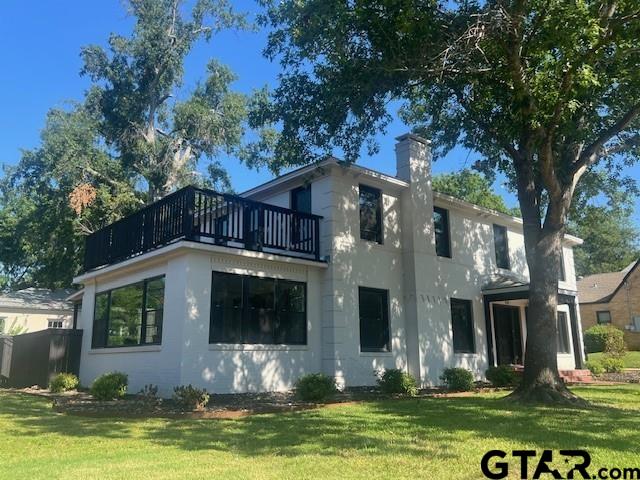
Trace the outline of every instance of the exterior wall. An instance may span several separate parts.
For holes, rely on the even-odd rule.
[[[229,255],[197,251],[189,251],[154,264],[147,264],[124,274],[116,274],[86,284],[82,312],[78,327],[84,329],[80,377],[81,383],[88,386],[98,375],[115,370],[127,373],[129,377],[129,391],[135,393],[148,383],[158,385],[161,396],[170,396],[175,385],[193,384],[214,393],[281,390],[290,389],[301,374],[320,371],[320,275],[316,267],[281,265],[276,262],[241,258],[237,255]],[[208,345],[212,274],[213,270],[226,272],[288,279],[307,282],[307,312],[308,344],[304,346],[260,345]],[[162,345],[91,349],[91,343],[95,293],[134,283],[161,274],[165,274],[165,296],[162,341]]]
[[[640,350],[640,332],[634,331],[630,328],[633,323],[633,316],[640,316],[640,267],[636,267],[635,269],[609,303],[587,304],[581,302],[580,306],[583,329],[583,331],[597,324],[597,311],[608,311],[611,313],[612,325],[624,331],[627,348],[631,350]]]
[[[73,320],[73,312],[64,310],[23,309],[16,309],[0,308],[0,318],[4,318],[4,325],[5,333],[13,325],[24,327],[26,328],[25,333],[48,329],[48,321],[63,321],[63,328],[67,329],[72,328]]]

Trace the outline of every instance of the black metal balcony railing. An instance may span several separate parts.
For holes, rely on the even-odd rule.
[[[86,238],[84,265],[85,271],[124,260],[181,239],[250,250],[281,254],[303,258],[319,260],[319,221],[322,217],[250,200],[236,196],[190,186],[182,189],[90,235]]]

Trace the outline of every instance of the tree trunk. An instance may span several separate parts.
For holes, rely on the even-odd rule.
[[[523,217],[525,224],[525,246],[530,278],[528,314],[526,319],[527,333],[523,379],[521,385],[509,396],[514,400],[526,403],[563,404],[582,405],[587,404],[568,390],[559,375],[557,363],[557,325],[558,281],[560,269],[562,241],[564,234],[563,222],[553,222],[554,212],[559,206],[551,203],[544,228],[531,217],[532,210],[527,212],[523,208]]]

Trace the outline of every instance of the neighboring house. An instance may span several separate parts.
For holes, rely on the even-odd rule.
[[[597,324],[609,324],[624,330],[627,347],[633,350],[640,350],[640,260],[632,263],[622,271],[590,275],[579,280],[578,285],[579,299],[583,328],[586,329]]]
[[[20,329],[21,333],[33,332],[50,328],[72,328],[73,324],[74,310],[73,304],[66,300],[71,291],[63,290],[54,291],[38,288],[29,288],[0,295],[0,334],[7,334],[13,329]]]
[[[431,191],[431,159],[428,142],[410,133],[397,139],[397,173],[395,177],[331,159],[293,171],[236,197],[189,186],[87,237],[85,271],[74,280],[84,286],[83,307],[78,326],[84,330],[80,377],[84,385],[106,371],[119,370],[128,373],[132,392],[151,382],[165,395],[178,384],[193,384],[217,393],[289,389],[304,373],[325,372],[343,386],[374,385],[376,370],[394,368],[409,370],[423,386],[440,384],[439,376],[446,367],[465,367],[480,379],[489,365],[523,363],[528,280],[521,220]],[[549,341],[558,342],[560,369],[581,368],[584,357],[577,304],[572,248],[582,240],[567,235],[563,243],[564,277],[560,282],[559,335],[549,331]]]

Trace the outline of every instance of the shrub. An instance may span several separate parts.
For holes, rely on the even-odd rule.
[[[513,386],[519,383],[519,376],[513,369],[505,365],[501,365],[499,366],[493,366],[488,368],[485,374],[488,381],[492,383],[496,387],[508,387]]]
[[[624,340],[624,334],[622,330],[617,329],[613,328],[611,332],[605,337],[604,346],[604,353],[609,356],[617,358],[623,358],[626,352],[626,348]]]
[[[208,403],[210,399],[210,396],[205,389],[200,389],[189,384],[185,386],[178,386],[174,388],[173,399],[179,407],[185,410],[202,410]]]
[[[585,346],[588,353],[604,352],[607,344],[611,344],[611,348],[615,348],[615,345],[621,342],[624,346],[624,334],[621,330],[609,325],[596,325],[584,331],[584,336]],[[607,340],[608,337],[614,337],[616,338]]]
[[[70,373],[59,373],[52,379],[50,383],[49,388],[52,393],[58,393],[73,390],[77,388],[79,384],[78,376]]]
[[[379,373],[377,382],[381,390],[386,393],[397,394],[404,394],[412,396],[416,396],[418,393],[418,388],[416,380],[411,374],[399,369],[389,369]]]
[[[593,375],[601,375],[605,370],[603,366],[600,362],[592,360],[593,361],[588,361],[586,362],[586,366],[590,371]]]
[[[143,387],[137,394],[137,399],[141,402],[146,406],[152,407],[160,403],[161,400],[158,396],[158,387],[152,384],[148,384]]]
[[[474,380],[472,372],[463,368],[446,368],[443,372],[440,378],[449,390],[456,391],[469,391],[473,389],[474,385]]]
[[[335,381],[333,378],[321,373],[314,373],[301,376],[297,381],[295,387],[297,395],[304,401],[320,401],[325,399],[336,392],[336,387]]]
[[[121,372],[110,372],[102,375],[95,379],[90,389],[92,396],[98,400],[110,400],[124,397],[128,383],[128,376]]]
[[[609,356],[605,356],[602,360],[602,366],[607,373],[619,373],[623,371],[624,365],[622,359],[614,357]]]

